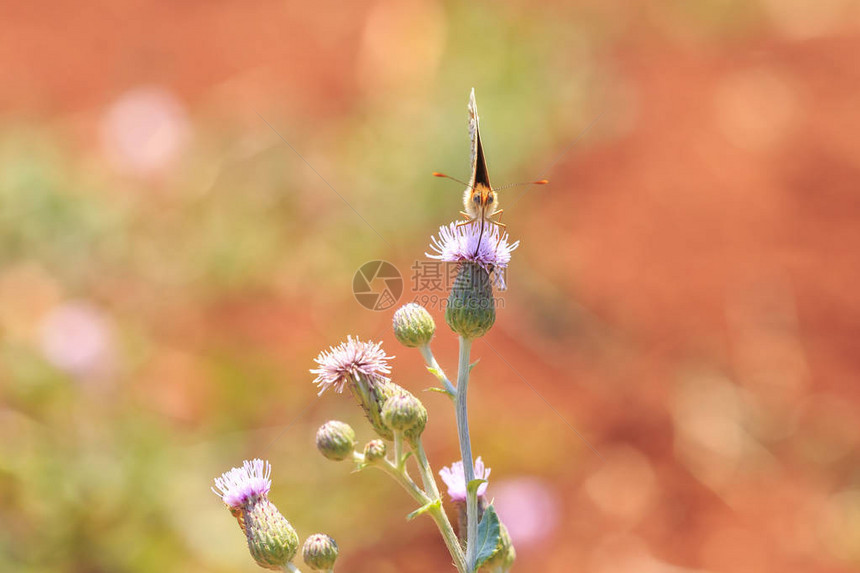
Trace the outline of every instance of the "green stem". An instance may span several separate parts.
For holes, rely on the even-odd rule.
[[[456,534],[441,504],[441,495],[439,491],[422,442],[418,440],[414,448],[417,463],[421,474],[425,489],[433,499],[440,500],[440,504],[432,512],[434,520],[436,520],[449,551],[454,558],[458,571],[465,573],[467,569],[465,557]]]
[[[432,498],[419,488],[406,473],[404,468],[399,469],[387,459],[382,459],[370,465],[381,470],[390,476],[396,481],[422,506],[426,506],[435,501],[440,502],[429,508],[427,512],[435,522],[452,557],[459,573],[467,573],[465,557],[452,527],[442,506],[439,494],[431,473],[429,474],[435,493]],[[423,448],[420,448],[423,463],[419,462],[423,480],[427,480],[425,473],[431,471],[423,453]],[[358,462],[364,462],[364,456],[356,451],[353,458]]]
[[[431,469],[422,443],[419,439],[415,445],[414,450],[417,462],[424,486],[425,491],[434,499],[442,499],[437,486],[434,475]]]
[[[456,395],[456,415],[461,454],[467,491],[467,539],[466,554],[467,572],[472,573],[475,569],[477,554],[477,533],[478,521],[477,490],[468,486],[475,478],[468,423],[467,400],[467,395],[470,367],[470,358],[471,340],[460,336],[458,372]]]
[[[294,573],[301,573],[297,566],[296,566],[291,562],[289,562],[285,565],[284,570],[285,572]]]
[[[424,505],[431,501],[429,497],[423,492],[405,472],[398,468],[387,459],[382,459],[369,464],[369,467],[374,467],[380,469],[398,482],[415,500]],[[354,451],[353,456],[356,461],[360,463],[364,463],[364,455]]]
[[[402,471],[404,467],[403,458],[403,433],[400,431],[394,431],[394,447],[395,465],[398,471]]]
[[[467,573],[468,570],[464,554],[460,545],[458,539],[442,506],[439,504],[432,507],[429,512],[437,526],[454,561],[457,569],[459,573]]]
[[[445,390],[449,396],[454,397],[456,394],[456,390],[453,385],[447,377],[441,367],[436,360],[428,343],[427,345],[419,346],[418,349],[422,355],[428,367],[432,369],[435,377],[442,383]]]

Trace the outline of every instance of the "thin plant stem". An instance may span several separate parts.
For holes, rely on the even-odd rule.
[[[394,447],[395,465],[398,470],[402,470],[404,465],[403,460],[403,436],[402,432],[398,431],[394,431]]]
[[[441,505],[441,495],[438,489],[433,472],[431,468],[421,441],[418,440],[414,448],[416,459],[424,484],[425,489],[430,497],[440,501],[438,506],[433,510],[439,512],[439,520],[444,522],[440,529],[444,528],[443,536],[451,554],[455,559],[458,570],[466,572],[467,568],[465,558],[458,538],[455,533],[447,515]]]
[[[436,360],[428,344],[417,347],[422,355],[428,367],[434,370],[434,375],[442,384],[449,396],[454,397],[456,394],[456,390],[445,374],[443,370]]]
[[[467,396],[470,367],[470,360],[471,340],[460,336],[459,343],[459,354],[458,373],[456,393],[456,416],[461,455],[467,487],[467,538],[466,555],[467,569],[469,573],[474,571],[477,558],[477,537],[478,517],[477,492],[475,488],[469,488],[468,484],[475,479],[468,423]]]
[[[382,459],[368,465],[368,467],[373,467],[381,470],[397,481],[415,500],[424,505],[431,501],[429,497],[423,492],[405,472],[397,468],[393,463],[386,459]],[[356,461],[360,463],[364,463],[364,455],[355,451],[353,456]]]
[[[301,573],[300,569],[295,565],[291,562],[288,562],[284,567],[284,571],[290,573]]]
[[[398,469],[396,465],[385,458],[370,465],[381,470],[390,476],[396,481],[422,506],[429,506],[427,512],[436,524],[451,555],[459,573],[468,573],[464,554],[454,531],[441,504],[437,489],[435,499],[430,497],[416,485],[403,468]],[[358,462],[364,462],[364,455],[354,451],[353,457]],[[429,505],[435,501],[440,501],[433,505]],[[424,476],[422,468],[422,479]]]
[[[456,535],[441,504],[436,504],[427,511],[436,524],[453,559],[458,572],[463,573],[467,573],[467,567],[465,557]]]
[[[425,490],[429,496],[435,499],[442,499],[436,483],[434,475],[430,466],[422,443],[419,439],[415,445],[414,450],[416,459],[423,482]]]

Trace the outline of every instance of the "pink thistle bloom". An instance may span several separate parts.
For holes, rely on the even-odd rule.
[[[381,349],[381,342],[363,342],[349,335],[347,341],[320,353],[315,361],[320,367],[309,371],[317,376],[314,382],[320,389],[318,395],[322,395],[327,389],[331,388],[340,394],[348,382],[359,376],[363,376],[371,383],[378,381],[389,381],[385,374],[389,374],[391,370],[388,361],[394,356],[389,356]]]
[[[463,461],[457,461],[449,467],[443,467],[439,472],[440,477],[448,487],[448,494],[452,502],[465,502],[467,497],[467,489]],[[487,480],[491,472],[490,467],[486,469],[480,456],[474,461],[474,467],[475,479],[482,479]],[[477,492],[479,498],[484,496],[489,483],[485,482],[478,487]]]
[[[240,469],[235,467],[215,479],[215,487],[211,488],[214,493],[223,499],[225,504],[232,509],[237,509],[267,496],[271,486],[271,466],[269,462],[261,459],[255,459],[251,461],[245,461]]]
[[[440,227],[438,236],[431,237],[430,249],[436,254],[424,253],[430,258],[442,261],[459,263],[470,262],[478,265],[490,274],[495,285],[502,291],[506,288],[502,271],[508,266],[512,252],[520,245],[519,240],[510,244],[508,233],[500,231],[496,225],[485,224],[482,232],[480,223],[475,223],[457,226],[457,223],[451,223],[447,226]]]

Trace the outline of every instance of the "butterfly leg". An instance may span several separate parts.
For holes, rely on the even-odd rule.
[[[504,209],[502,209],[497,211],[493,214],[493,216],[497,216],[497,219],[495,220],[490,219],[491,222],[504,230],[507,226],[501,222],[502,215],[504,211]]]
[[[500,244],[502,236],[501,232],[506,229],[506,224],[501,223],[502,215],[504,211],[503,209],[496,212],[493,216],[497,216],[497,220],[489,219],[492,224],[496,225],[500,231],[496,247]]]
[[[460,212],[461,216],[463,216],[465,220],[466,221],[461,221],[456,224],[456,227],[460,227],[468,224],[474,222],[475,218],[474,220],[468,213],[461,211]]]

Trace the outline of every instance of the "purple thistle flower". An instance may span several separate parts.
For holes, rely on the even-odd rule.
[[[215,487],[211,488],[214,493],[223,499],[225,504],[233,510],[244,506],[255,500],[266,497],[271,487],[271,466],[269,462],[261,459],[255,459],[251,461],[245,461],[240,469],[235,467],[215,479]]]
[[[461,225],[454,223],[440,227],[438,236],[431,237],[431,249],[436,254],[424,253],[430,258],[446,262],[469,262],[476,263],[491,275],[496,286],[503,291],[506,287],[501,270],[507,268],[512,253],[519,245],[519,240],[510,244],[508,234],[499,230],[497,225],[485,224],[482,232],[480,223],[476,222],[471,224]]]
[[[465,478],[464,466],[462,461],[457,461],[449,467],[443,467],[439,472],[440,477],[448,487],[448,494],[452,502],[465,502],[467,497],[467,486]],[[491,472],[490,467],[486,469],[480,456],[474,461],[475,479],[482,479],[487,480]],[[489,483],[485,482],[478,487],[477,492],[479,498],[484,496]]]
[[[394,356],[389,356],[381,349],[381,342],[363,342],[349,335],[347,341],[320,353],[315,361],[320,367],[309,371],[317,376],[314,382],[320,389],[318,395],[322,395],[328,388],[333,388],[336,392],[341,393],[348,382],[355,377],[363,376],[370,382],[390,380],[384,375],[391,371],[387,361]]]

